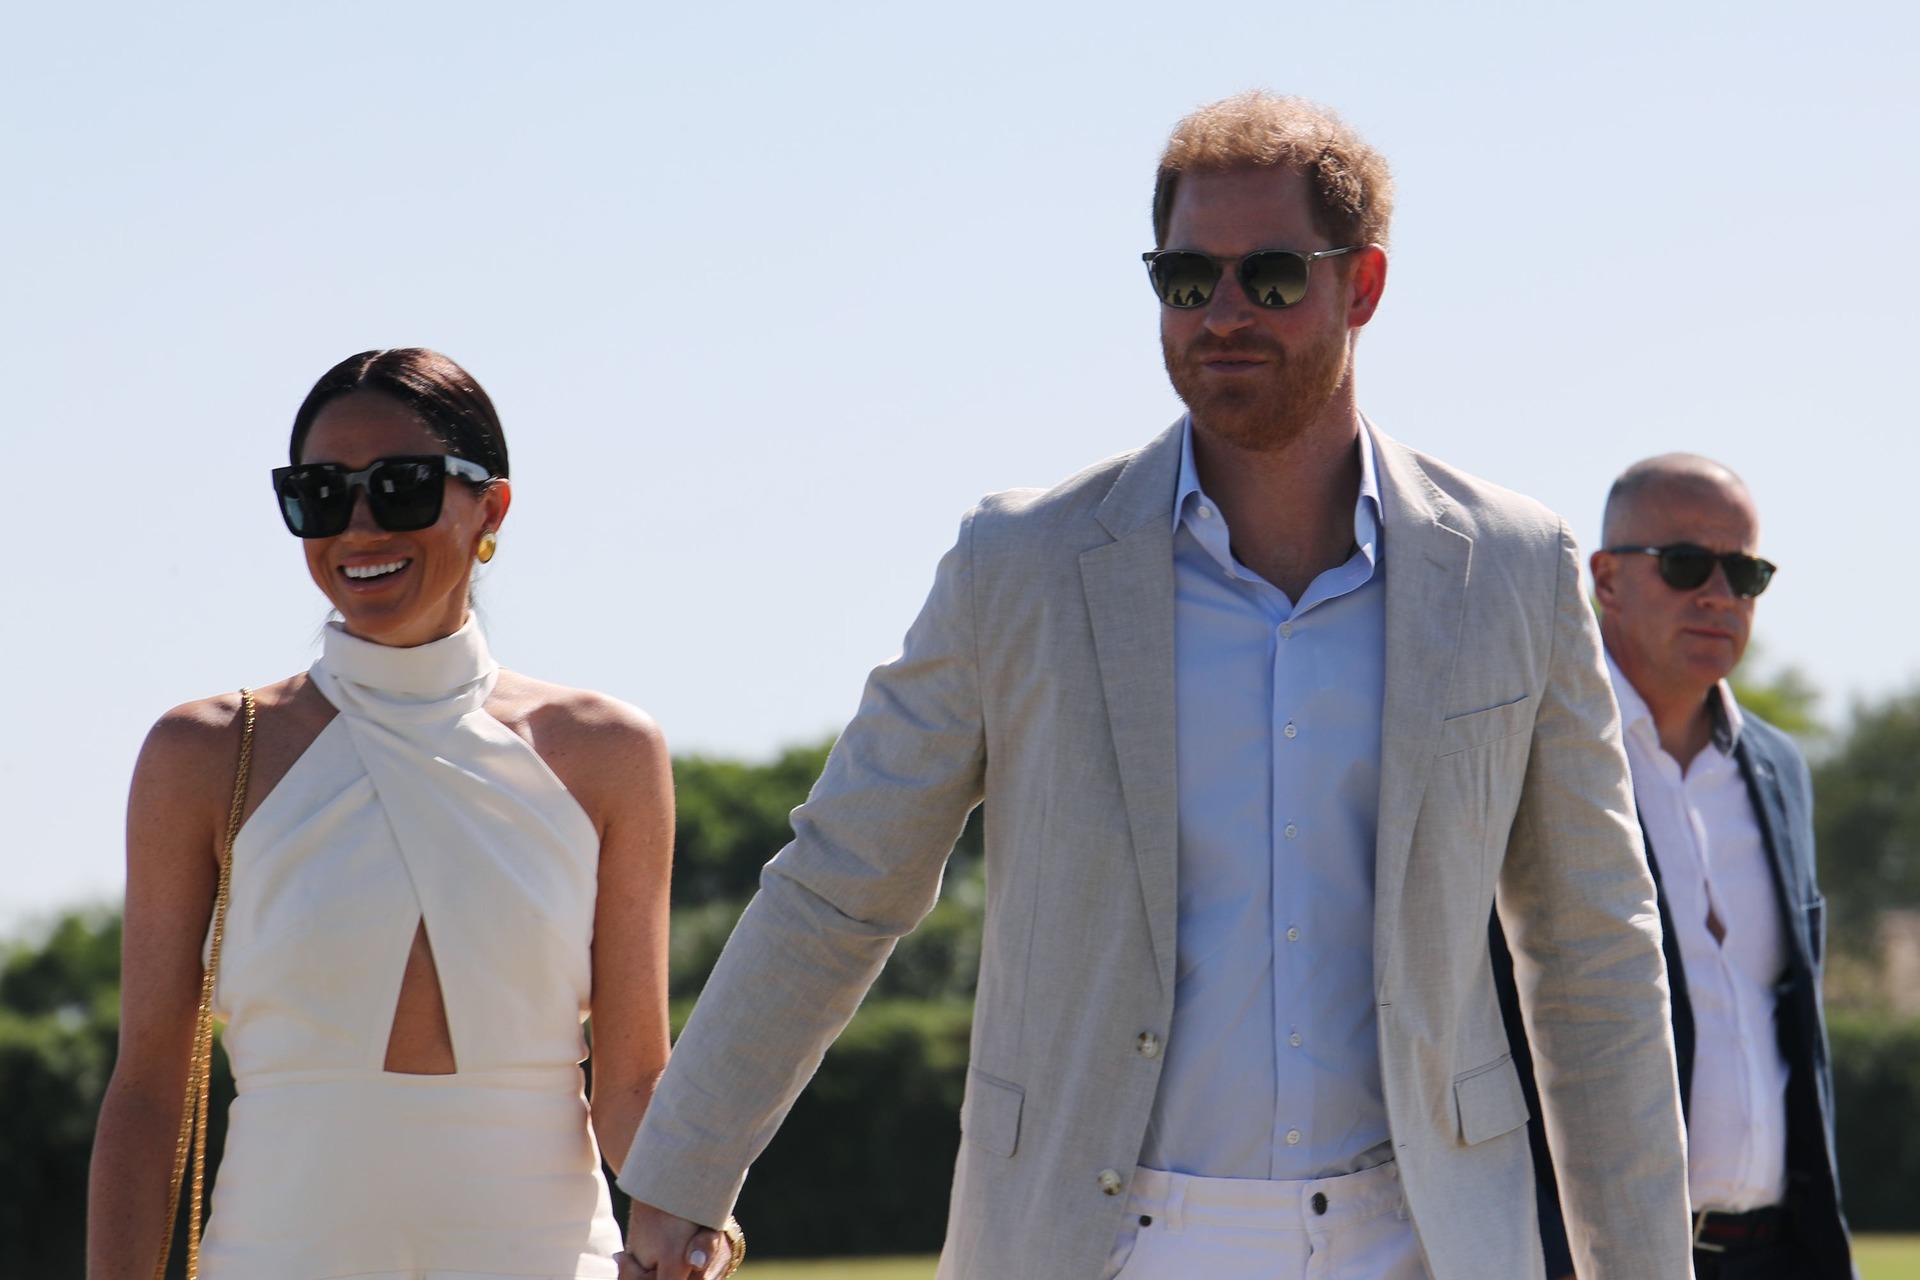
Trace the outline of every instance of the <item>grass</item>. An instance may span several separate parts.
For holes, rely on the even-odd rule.
[[[743,1280],[856,1280],[932,1280],[937,1259],[928,1256],[922,1257],[804,1260],[749,1260],[742,1272]],[[1856,1237],[1855,1254],[1863,1280],[1920,1280],[1920,1235]]]
[[[1920,1280],[1920,1235],[1859,1236],[1855,1242],[1855,1258],[1864,1280]]]

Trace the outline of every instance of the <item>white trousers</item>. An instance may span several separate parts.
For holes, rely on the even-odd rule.
[[[1407,1209],[1395,1165],[1390,1163],[1349,1175],[1304,1181],[1268,1181],[1204,1178],[1138,1168],[1130,1191],[1126,1222],[1104,1275],[1110,1280],[1430,1280]]]

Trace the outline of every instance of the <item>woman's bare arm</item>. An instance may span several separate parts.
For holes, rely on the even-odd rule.
[[[239,697],[230,695],[178,707],[156,723],[142,748],[131,785],[127,838],[127,881],[122,957],[120,1038],[117,1062],[102,1105],[90,1169],[87,1265],[88,1280],[120,1280],[150,1274],[171,1228],[165,1217],[202,978],[201,948],[208,928],[217,882],[217,862],[225,815],[221,797],[229,796],[239,744]]]
[[[660,729],[642,711],[604,695],[549,685],[505,672],[489,710],[527,737],[596,824],[601,839],[592,959],[592,1120],[601,1149],[617,1169],[631,1142],[668,1056],[667,975],[669,901],[674,815],[670,757]]]
[[[241,739],[240,697],[229,693],[176,708],[154,725],[136,765],[129,799],[119,1054],[98,1121],[89,1185],[88,1274],[91,1280],[148,1275],[173,1224],[164,1219],[198,1007],[204,943],[210,921]],[[303,673],[257,690],[258,716],[244,819],[259,805],[333,717],[334,712]]]
[[[615,1168],[623,1161],[668,1058],[670,1043],[667,1012],[670,879],[674,828],[674,802],[670,758],[663,736],[650,720],[632,711],[632,718],[618,732],[625,749],[607,752],[603,826],[592,964],[592,1113],[599,1144]]]

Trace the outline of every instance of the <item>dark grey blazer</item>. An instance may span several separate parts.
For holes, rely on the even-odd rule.
[[[1782,1050],[1790,1069],[1787,1099],[1787,1162],[1790,1198],[1805,1242],[1818,1269],[1809,1280],[1850,1280],[1854,1276],[1847,1230],[1840,1202],[1834,1147],[1833,1087],[1821,992],[1825,939],[1824,900],[1816,887],[1811,778],[1802,753],[1787,735],[1748,712],[1733,752],[1745,780],[1770,858],[1788,943],[1788,968],[1778,987],[1778,1024]],[[1675,1046],[1683,1106],[1689,1105],[1696,1037],[1687,981],[1655,855],[1648,858],[1656,884],[1671,988]],[[1549,1277],[1565,1276],[1573,1269],[1561,1218],[1553,1163],[1541,1124],[1531,1125],[1541,1229]],[[1493,925],[1496,984],[1530,1107],[1539,1115],[1525,1033],[1520,1020],[1509,957],[1496,919]]]

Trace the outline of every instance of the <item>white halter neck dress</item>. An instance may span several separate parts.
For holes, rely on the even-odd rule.
[[[415,649],[372,645],[330,625],[311,678],[339,712],[251,816],[235,841],[231,896],[215,996],[237,1090],[202,1256],[207,1280],[465,1280],[469,1277],[614,1278],[620,1245],[581,1086],[599,838],[588,816],[528,744],[482,709],[499,671],[471,620],[457,634]],[[436,961],[458,1071],[450,1075],[393,1074],[382,1069],[406,959],[422,920]]]

